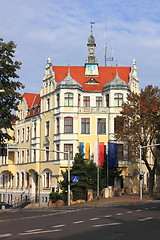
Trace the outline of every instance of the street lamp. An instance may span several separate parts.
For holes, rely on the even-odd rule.
[[[143,196],[142,192],[143,188],[142,186],[143,184],[142,169],[142,155],[141,157],[142,153],[142,148],[146,148],[150,147],[159,146],[160,144],[159,142],[159,144],[149,145],[144,146],[140,146],[140,198],[142,201]]]

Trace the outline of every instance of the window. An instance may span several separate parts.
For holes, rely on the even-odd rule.
[[[97,134],[106,134],[106,119],[104,118],[98,118],[97,121]]]
[[[22,128],[22,142],[24,142],[24,128]]]
[[[47,98],[47,110],[51,109],[50,108],[50,98]]]
[[[59,134],[59,117],[57,118],[56,119],[57,130],[57,134]]]
[[[50,126],[50,122],[48,121],[46,121],[46,136],[49,136]]]
[[[90,134],[90,118],[82,118],[81,121],[81,133],[84,134]]]
[[[106,97],[106,107],[109,107],[109,94],[107,94]]]
[[[36,123],[34,123],[33,132],[33,137],[35,138],[36,137],[36,133],[37,129]]]
[[[17,133],[17,141],[19,144],[20,136],[20,130],[18,130]]]
[[[64,106],[73,106],[73,94],[71,93],[65,93],[64,98]]]
[[[33,162],[36,162],[36,150],[34,148],[33,153]]]
[[[58,95],[57,93],[57,107],[61,106],[60,105],[59,93]]]
[[[50,186],[50,172],[47,172],[43,173],[43,188],[49,188]]]
[[[30,158],[29,160],[30,156],[29,150],[27,150],[27,163],[31,162],[30,161]]]
[[[96,107],[102,107],[102,97],[96,97]]]
[[[48,152],[49,148],[47,145],[46,150],[46,161],[49,161],[49,150]]]
[[[59,146],[61,145],[57,144],[56,147],[56,152],[57,150],[56,155],[56,160],[59,160],[59,152],[58,152],[60,148]]]
[[[81,96],[82,95],[78,94],[78,107],[80,107],[80,102]]]
[[[73,118],[71,117],[65,117],[64,120],[64,133],[73,133]]]
[[[29,186],[29,173],[27,171],[27,177],[26,175],[27,182],[26,183],[28,188]]]
[[[24,173],[22,171],[21,176],[22,183],[21,181],[21,187],[24,187]]]
[[[123,144],[118,144],[118,161],[123,161]]]
[[[16,176],[16,187],[19,187],[19,173],[17,173]]]
[[[20,162],[19,152],[17,152],[17,164],[21,163]]]
[[[86,107],[90,107],[90,97],[88,96],[84,96],[83,99],[83,106]]]
[[[27,127],[26,137],[26,141],[29,141],[29,137],[30,129],[31,128]]]
[[[114,118],[114,133],[118,133],[117,132],[120,126],[123,126],[123,118],[120,116],[118,116]]]
[[[24,163],[24,151],[22,151],[22,162],[20,163]]]
[[[73,144],[64,144],[64,152],[68,152],[69,150],[70,155],[69,156],[72,161],[73,157]],[[64,154],[64,159],[67,160],[68,160],[68,154]]]
[[[123,94],[119,93],[115,93],[117,94],[114,94],[114,106],[119,106],[117,107],[122,106],[123,100]]]

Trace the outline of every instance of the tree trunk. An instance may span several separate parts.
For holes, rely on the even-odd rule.
[[[155,178],[155,171],[153,170],[152,169],[149,173],[149,197],[152,198],[153,196],[154,180]]]

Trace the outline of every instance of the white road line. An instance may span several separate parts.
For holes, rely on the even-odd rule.
[[[129,214],[134,213],[132,211],[128,211],[127,214]]]
[[[109,224],[104,224],[94,225],[91,227],[97,227],[110,226],[114,226],[122,224],[123,223],[107,223]]]
[[[67,225],[62,224],[60,225],[56,225],[51,227],[54,228],[63,227]]]
[[[143,221],[152,220],[154,218],[152,217],[146,217],[148,218],[139,219],[138,221],[142,222]]]
[[[134,211],[138,212],[141,212],[143,210],[138,209]]]
[[[1,238],[9,237],[13,235],[9,233],[7,234],[1,234],[0,237]]]
[[[145,210],[148,210],[150,208],[145,208]]]
[[[86,221],[78,221],[74,222],[71,223],[75,224],[79,224],[84,222]]]
[[[123,213],[118,213],[115,215],[119,216],[123,215]]]
[[[88,220],[94,221],[100,219],[98,218],[92,218]]]
[[[24,231],[26,232],[36,232],[44,230],[42,229],[33,229],[29,230]]]
[[[150,208],[155,209],[158,208],[154,206]]]
[[[107,216],[103,216],[106,218],[112,217],[112,215],[105,215]]]
[[[19,233],[18,235],[22,236],[27,235],[37,234],[46,233],[55,232],[59,232],[62,230],[58,229],[54,229],[56,230],[49,230],[41,231],[33,232],[29,232]]]

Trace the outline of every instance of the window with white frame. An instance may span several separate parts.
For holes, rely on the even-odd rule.
[[[106,134],[106,119],[104,118],[98,118],[97,121],[97,134]]]
[[[26,129],[22,128],[22,142],[24,142],[24,138],[25,130]]]
[[[16,187],[18,188],[19,187],[20,179],[18,171],[16,174]]]
[[[114,106],[120,107],[121,105],[122,107],[123,101],[123,94],[119,93],[115,93],[114,96]]]
[[[64,120],[64,133],[73,133],[73,117],[65,117]]]
[[[90,118],[81,118],[81,134],[90,134]]]
[[[26,135],[26,141],[29,141],[30,128],[28,127],[27,126]]]
[[[49,146],[46,146],[45,157],[46,161],[49,161]]]
[[[43,188],[50,188],[51,182],[51,172],[49,171],[45,171],[42,176],[43,182]]]
[[[67,92],[66,94],[65,92],[64,99],[64,106],[69,106],[67,107],[72,106],[73,106],[73,93]]]
[[[50,128],[50,122],[48,121],[46,121],[46,131],[45,132],[46,136],[49,136]]]

